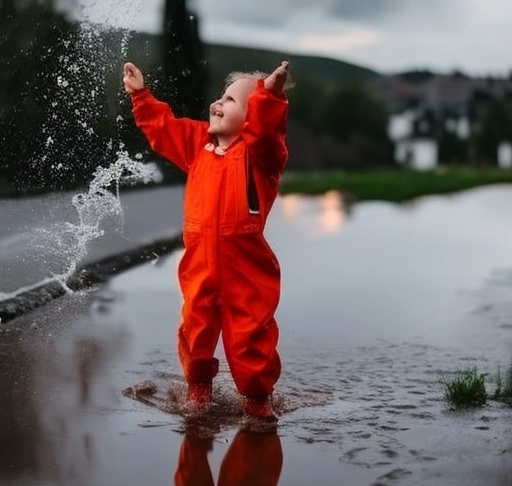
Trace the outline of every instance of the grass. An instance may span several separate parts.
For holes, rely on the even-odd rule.
[[[512,400],[512,362],[503,376],[499,367],[498,372],[495,380],[496,384],[496,388],[494,394],[494,399],[503,399],[507,401]]]
[[[442,376],[440,381],[444,388],[444,397],[446,401],[452,409],[458,409],[472,407],[480,407],[486,404],[487,398],[487,394],[485,384],[485,375],[477,371],[476,367],[458,371],[451,376]]]
[[[495,384],[495,390],[491,397],[487,392],[485,384],[485,378],[486,374],[478,372],[476,367],[468,368],[464,370],[459,370],[453,373],[441,375],[440,382],[444,388],[444,399],[452,409],[457,409],[473,407],[480,407],[486,404],[487,400],[490,398],[512,404],[512,362],[504,373],[502,373],[500,367],[493,380]]]
[[[382,200],[394,202],[402,202],[426,195],[452,193],[480,186],[501,183],[512,184],[512,170],[493,168],[452,167],[448,168],[441,167],[435,170],[427,171],[417,171],[409,169],[401,169],[360,173],[350,173],[338,171],[285,172],[282,179],[280,189],[282,194],[298,193],[311,195],[324,193],[331,190],[337,190],[350,195],[357,200]]]

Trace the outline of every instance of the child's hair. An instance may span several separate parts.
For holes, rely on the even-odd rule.
[[[270,73],[266,73],[261,71],[253,71],[247,72],[235,71],[228,74],[225,80],[224,90],[229,86],[235,82],[241,79],[254,79],[255,81],[259,79],[268,77]],[[295,84],[291,77],[290,73],[288,73],[286,81],[284,85],[283,90],[287,90],[295,86]]]

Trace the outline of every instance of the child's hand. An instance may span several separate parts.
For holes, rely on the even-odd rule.
[[[266,89],[276,94],[278,94],[282,92],[286,82],[287,82],[289,75],[289,68],[290,64],[289,61],[282,61],[280,65],[265,79],[264,84]]]
[[[123,72],[124,76],[123,78],[124,86],[125,91],[129,94],[131,94],[136,91],[144,88],[144,78],[142,73],[133,63],[127,62],[129,63],[125,63]]]

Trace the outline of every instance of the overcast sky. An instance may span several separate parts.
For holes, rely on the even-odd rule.
[[[188,6],[200,19],[200,30],[202,41],[268,48],[293,53],[319,55],[351,62],[388,73],[409,69],[431,69],[445,72],[460,69],[474,75],[507,75],[512,69],[512,0],[188,0]],[[78,0],[84,4],[83,18],[148,32],[157,32],[160,28],[164,0]]]

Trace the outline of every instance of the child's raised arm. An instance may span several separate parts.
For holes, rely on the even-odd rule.
[[[127,62],[124,66],[123,72],[124,76],[123,78],[124,86],[125,91],[129,94],[131,94],[138,90],[145,88],[144,82],[144,78],[142,73],[133,63]]]
[[[290,65],[289,61],[282,61],[280,65],[266,78],[264,82],[265,88],[275,94],[279,94],[285,89],[287,84],[292,80],[290,80],[289,69]]]

